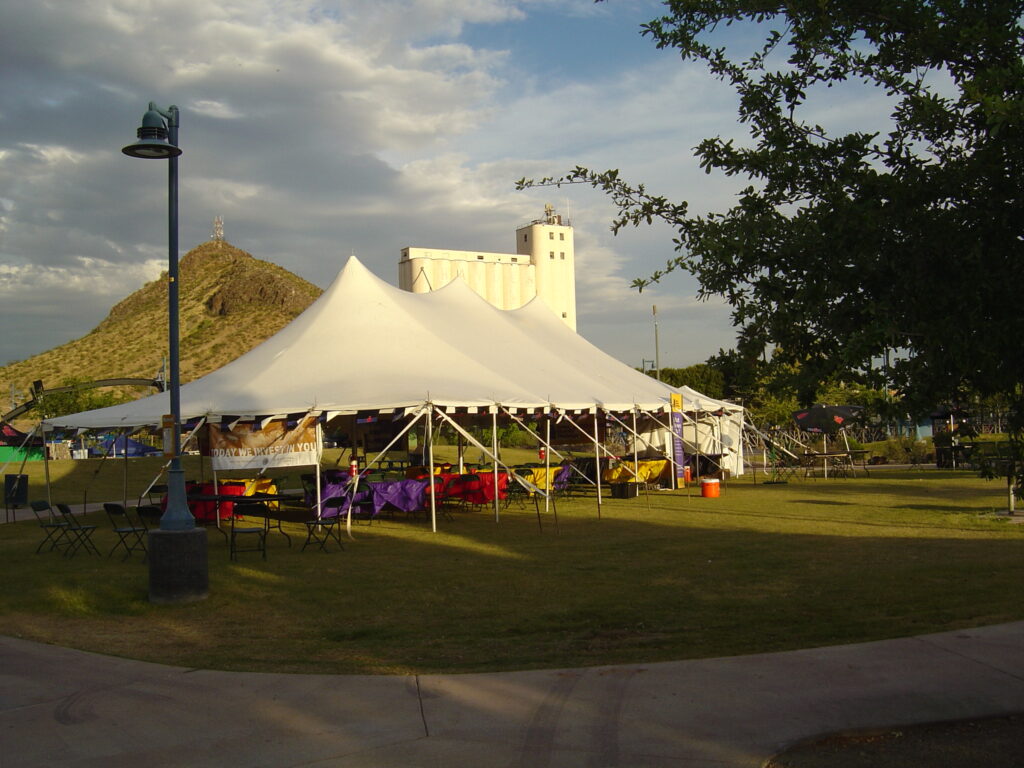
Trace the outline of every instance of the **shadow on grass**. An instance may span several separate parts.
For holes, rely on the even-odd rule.
[[[852,506],[853,502],[833,500],[815,499],[796,499],[789,503],[820,505],[843,506]]]
[[[487,512],[457,512],[433,534],[426,523],[397,519],[356,526],[344,552],[300,551],[305,529],[289,525],[293,546],[272,533],[266,562],[253,555],[231,564],[223,538],[209,532],[210,598],[190,606],[156,607],[146,601],[147,568],[138,561],[79,556],[67,561],[56,553],[32,554],[41,534],[33,522],[0,526],[0,551],[10,575],[0,601],[0,632],[87,649],[191,667],[309,672],[386,673],[498,670],[642,662],[774,651],[907,635],[1020,619],[1024,609],[1008,584],[1024,579],[1024,532],[980,521],[969,531],[951,523],[947,510],[922,509],[898,510],[836,499],[818,506],[820,515],[787,515],[786,507],[796,501],[808,509],[807,488],[737,490],[735,484],[718,500],[667,492],[628,500],[606,500],[599,521],[592,498],[559,502],[559,534],[549,514],[540,533],[532,510],[503,510],[500,524]],[[94,515],[101,552],[116,541],[104,518]]]

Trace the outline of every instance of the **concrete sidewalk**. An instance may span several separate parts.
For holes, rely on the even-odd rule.
[[[233,673],[186,669],[118,659],[0,636],[0,762],[6,768],[29,766],[190,766],[340,766],[359,768],[446,766],[592,767],[597,766],[728,766],[755,768],[786,745],[811,736],[834,731],[969,718],[1024,711],[1024,621],[1011,624],[874,643],[729,658],[578,669],[485,674],[390,677]]]

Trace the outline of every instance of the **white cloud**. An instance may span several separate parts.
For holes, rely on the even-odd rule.
[[[181,251],[208,239],[214,216],[224,215],[228,240],[324,286],[353,250],[378,274],[395,282],[400,247],[416,244],[509,251],[515,226],[537,216],[547,199],[572,212],[577,231],[581,317],[599,334],[591,339],[614,354],[634,355],[625,329],[646,327],[643,306],[651,302],[628,287],[630,280],[664,263],[669,242],[665,230],[610,236],[606,228],[613,212],[604,196],[589,190],[515,192],[514,179],[565,170],[578,162],[613,168],[673,197],[726,194],[686,164],[691,146],[720,124],[731,130],[732,105],[701,76],[666,56],[615,68],[618,40],[636,42],[635,18],[619,29],[616,13],[649,14],[650,2],[593,5],[589,0],[410,0],[406,2],[290,0],[83,0],[73,3],[0,1],[6,41],[0,53],[0,258],[0,312],[8,329],[27,306],[64,319],[64,342],[99,321],[113,302],[154,277],[166,251],[166,164],[126,159],[119,149],[130,141],[149,100],[181,106]],[[515,54],[491,32],[522,39],[565,23],[557,56],[574,75],[549,82],[541,72],[544,62]],[[7,333],[0,346],[0,360],[52,347],[60,326],[54,318],[51,334]],[[678,293],[680,312],[691,312],[692,285],[656,288],[667,322]],[[607,63],[598,76],[589,66],[591,45],[576,31],[604,29]],[[706,356],[698,339],[682,355]]]

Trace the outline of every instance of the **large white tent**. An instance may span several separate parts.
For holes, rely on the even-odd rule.
[[[682,391],[685,411],[728,413],[730,423],[742,423],[742,408],[686,390],[676,390],[610,357],[564,325],[538,298],[518,310],[499,310],[482,299],[460,279],[432,293],[419,294],[403,291],[374,276],[358,259],[352,256],[337,278],[318,300],[277,334],[217,371],[180,387],[182,419],[262,418],[314,412],[327,414],[420,407],[428,403],[435,407],[586,410],[667,412],[670,393]],[[49,419],[44,428],[128,428],[159,424],[169,407],[169,395],[161,393],[121,405]]]

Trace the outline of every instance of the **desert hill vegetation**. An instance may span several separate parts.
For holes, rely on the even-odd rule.
[[[224,241],[209,241],[189,251],[179,262],[179,300],[182,384],[191,381],[225,365],[280,330],[305,309],[322,293],[321,289],[277,265],[258,259]],[[30,358],[0,367],[0,392],[6,394],[13,389],[22,393],[19,402],[28,398],[32,382],[42,380],[46,389],[74,382],[123,377],[153,378],[161,371],[167,352],[167,275],[149,283],[114,306],[106,318],[87,335]],[[153,389],[112,392],[117,401],[152,393]]]

